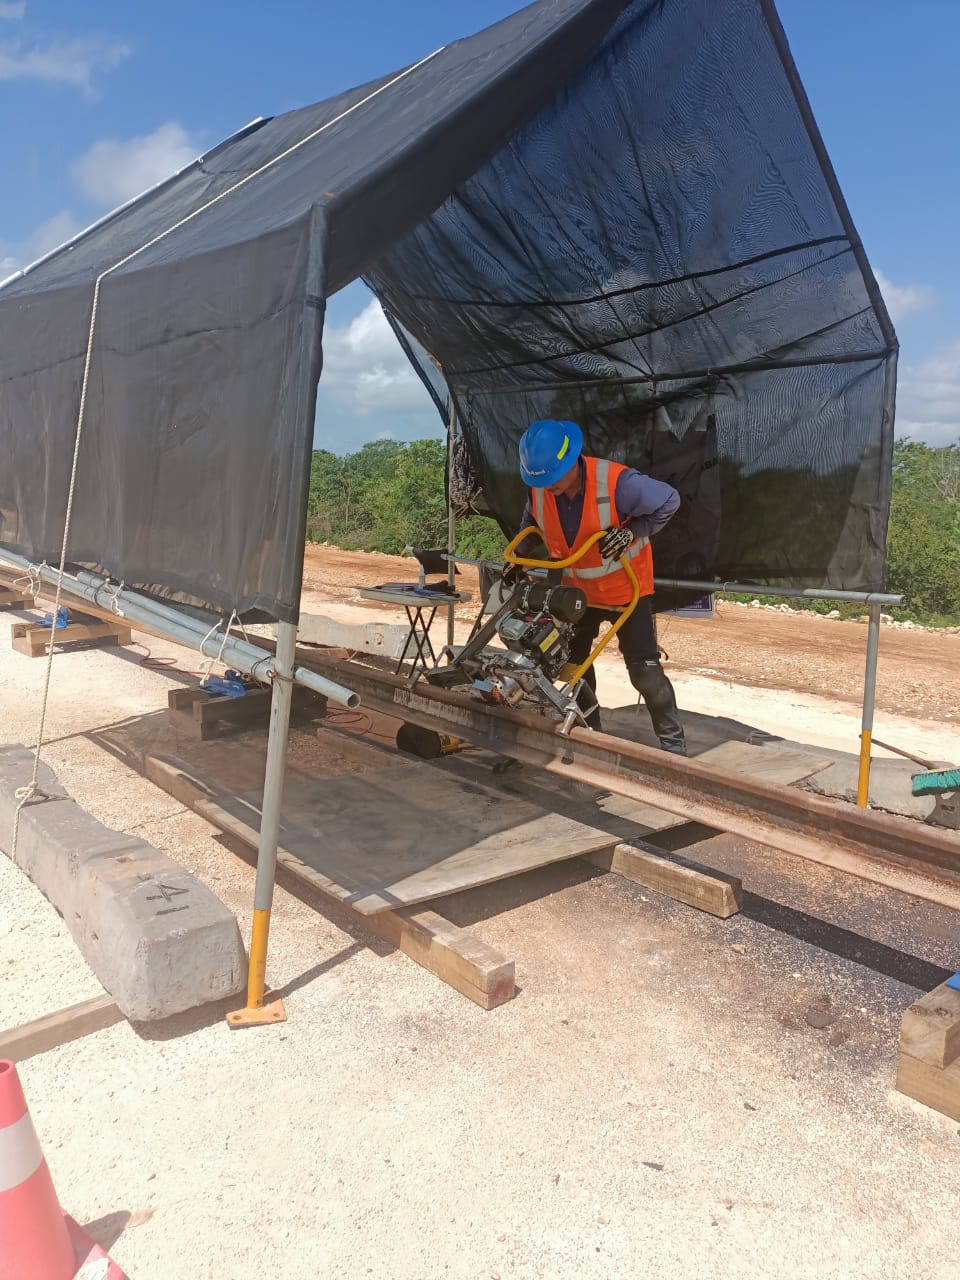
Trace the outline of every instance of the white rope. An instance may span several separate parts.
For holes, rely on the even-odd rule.
[[[40,574],[42,568],[48,567],[45,560],[39,565],[28,564],[27,573],[14,579],[14,586],[23,583],[27,584],[27,594],[31,595],[35,602],[40,593],[42,584]]]
[[[48,650],[31,781],[16,792],[19,803],[16,810],[11,855],[16,854],[22,808],[36,795],[46,796],[38,782],[39,769],[51,680],[56,620],[59,611],[72,515],[80,447],[84,423],[93,347],[102,283],[104,279],[256,178],[424,65],[442,51],[442,47],[414,64],[229,187],[100,273],[95,279],[75,436],[53,613],[54,625]],[[227,626],[216,662],[222,655],[236,611]],[[120,612],[116,602],[120,587],[114,597],[114,607]]]
[[[17,790],[16,797],[19,801],[15,814],[11,858],[16,855],[22,808],[36,794],[46,795],[39,786],[38,779],[56,638],[55,633],[62,592],[62,587],[75,492],[79,453],[85,414],[95,326],[103,274],[95,281],[74,446],[64,521],[64,527],[52,617],[51,637],[48,649],[31,781],[26,786]]]
[[[109,605],[112,610],[117,616],[122,618],[126,616],[119,604],[119,599],[121,594],[124,589],[125,584],[122,579],[119,584],[112,593],[109,601]]]

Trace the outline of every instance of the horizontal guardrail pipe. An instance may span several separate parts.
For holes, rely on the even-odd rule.
[[[864,592],[814,588],[777,587],[758,584],[744,584],[733,582],[709,582],[681,579],[671,579],[655,577],[654,582],[657,587],[698,591],[705,593],[734,593],[755,595],[770,595],[787,598],[887,605],[898,608],[904,604],[905,598],[901,595],[873,592]]]
[[[838,590],[823,588],[796,588],[727,582],[674,579],[654,577],[655,587],[696,591],[703,594],[716,592],[755,595],[769,595],[791,599],[801,599],[887,605],[891,607],[902,607],[906,601],[904,596],[895,594]],[[444,553],[443,558],[464,565],[502,567],[502,562],[477,559]]]

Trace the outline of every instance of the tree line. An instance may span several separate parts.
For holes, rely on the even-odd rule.
[[[322,449],[313,452],[307,524],[307,539],[353,549],[399,553],[408,545],[435,547],[446,546],[445,445],[441,440],[425,439],[404,443],[384,439],[366,444],[357,452],[341,457]],[[918,441],[898,440],[894,447],[892,500],[887,548],[887,590],[906,595],[909,606],[896,615],[937,626],[960,623],[960,444],[934,448]],[[472,516],[457,522],[457,550],[474,558],[500,559],[505,538],[493,520]]]

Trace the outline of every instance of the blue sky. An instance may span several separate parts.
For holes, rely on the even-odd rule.
[[[0,218],[0,277],[66,238],[110,208],[180,167],[250,120],[316,101],[401,66],[520,7],[514,0],[362,0],[351,5],[318,0],[230,0],[169,0],[162,6],[118,0],[0,0],[0,164],[4,178]],[[938,444],[960,439],[960,262],[954,230],[960,208],[960,113],[955,102],[960,41],[960,0],[778,0],[781,18],[853,216],[884,289],[902,344],[897,430]],[[318,418],[326,446],[344,452],[380,435],[406,439],[439,431],[437,417],[360,284],[331,299]]]

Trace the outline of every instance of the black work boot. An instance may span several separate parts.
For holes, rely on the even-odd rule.
[[[631,681],[641,696],[649,712],[654,730],[660,742],[661,748],[674,754],[687,755],[684,731],[680,720],[673,686],[665,674],[659,661],[655,660],[631,666],[629,670]]]

